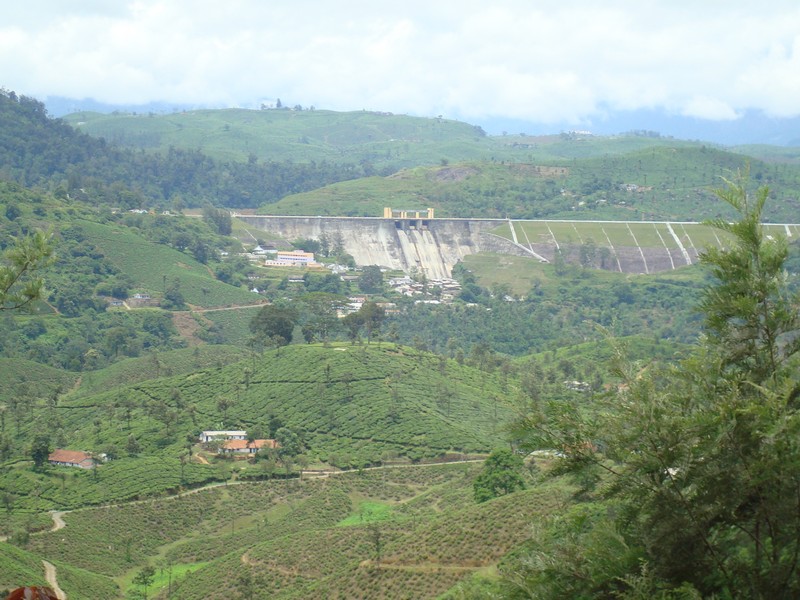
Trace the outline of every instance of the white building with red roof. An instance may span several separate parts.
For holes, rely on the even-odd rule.
[[[93,456],[87,452],[62,449],[57,449],[48,456],[48,460],[51,465],[75,467],[87,469],[93,468],[96,462]]]

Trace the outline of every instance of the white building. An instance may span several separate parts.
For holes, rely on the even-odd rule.
[[[247,431],[233,430],[231,431],[203,431],[200,436],[200,441],[203,443],[207,443],[213,441],[240,440],[247,440]]]

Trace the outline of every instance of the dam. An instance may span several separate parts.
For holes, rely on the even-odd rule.
[[[415,270],[432,279],[450,277],[454,265],[468,255],[480,252],[492,252],[530,257],[543,261],[548,261],[532,249],[490,232],[507,222],[499,219],[443,219],[413,218],[273,216],[236,214],[235,216],[253,228],[279,236],[287,240],[308,239],[319,240],[324,234],[330,239],[341,240],[345,250],[360,265],[374,265],[409,272]]]
[[[724,247],[726,239],[711,228],[696,222],[527,220],[476,218],[433,218],[431,208],[426,211],[385,211],[383,217],[360,217],[233,215],[251,227],[291,241],[299,239],[319,239],[324,235],[331,240],[339,240],[358,265],[376,265],[409,273],[416,270],[430,278],[445,278],[451,276],[453,266],[468,255],[483,252],[520,256],[550,263],[558,259],[585,267],[635,274],[648,274],[672,270],[697,263],[704,246]],[[781,235],[791,241],[800,237],[800,224],[764,224],[769,235]]]

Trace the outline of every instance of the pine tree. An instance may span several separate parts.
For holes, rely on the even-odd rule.
[[[569,561],[555,561],[564,543],[543,537],[539,542],[550,549],[538,551],[540,560],[516,563],[527,586],[536,583],[545,598],[564,594],[636,598],[666,597],[789,598],[800,597],[800,385],[797,368],[800,333],[796,299],[788,291],[784,266],[787,256],[787,240],[766,234],[760,220],[769,191],[762,187],[751,197],[742,178],[716,193],[740,213],[737,222],[709,222],[720,231],[727,247],[707,249],[700,258],[715,277],[698,306],[705,317],[705,332],[691,356],[676,367],[645,366],[623,360],[618,363],[619,390],[598,399],[591,412],[566,402],[533,402],[533,410],[518,424],[517,436],[527,438],[532,448],[555,448],[565,455],[564,467],[572,471],[595,508],[574,521]],[[616,560],[601,549],[613,540],[622,550]]]

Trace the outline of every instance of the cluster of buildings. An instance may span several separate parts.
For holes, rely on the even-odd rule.
[[[199,438],[200,443],[215,443],[219,444],[217,452],[224,455],[253,455],[264,449],[277,449],[279,445],[275,439],[260,439],[248,440],[247,432],[243,430],[219,431],[209,430],[202,432]],[[107,461],[107,455],[103,453],[99,454],[93,454],[85,451],[61,449],[57,449],[48,455],[48,461],[50,465],[72,467],[86,469],[91,469],[102,463]]]
[[[219,443],[217,451],[220,454],[233,455],[250,455],[258,453],[261,449],[276,449],[280,446],[275,439],[258,439],[248,440],[247,432],[243,430],[232,430],[226,431],[208,430],[201,433],[199,440],[202,443]]]
[[[348,303],[337,310],[337,315],[340,319],[350,314],[358,312],[368,300],[367,296],[362,296],[352,296],[348,297]],[[377,306],[382,307],[387,315],[399,313],[399,310],[394,302],[376,302]]]
[[[458,281],[448,278],[436,278],[423,281],[416,281],[408,276],[390,278],[387,283],[392,290],[401,295],[411,297],[419,297],[418,302],[441,303],[451,303],[458,295],[461,289],[461,285]]]

